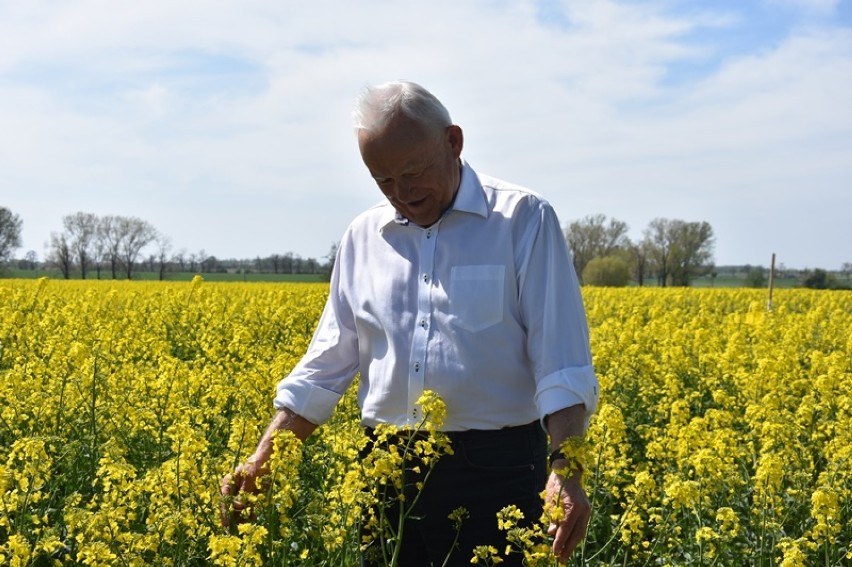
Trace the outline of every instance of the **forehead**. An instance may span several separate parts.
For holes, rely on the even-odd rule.
[[[416,167],[425,163],[433,158],[437,147],[437,141],[434,136],[434,132],[430,133],[421,125],[408,119],[395,119],[380,131],[371,131],[361,130],[358,134],[358,141],[361,154],[363,160],[374,176],[391,176],[406,169]]]

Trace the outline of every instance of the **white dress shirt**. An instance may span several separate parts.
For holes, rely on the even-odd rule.
[[[491,429],[526,424],[573,404],[585,404],[587,419],[597,407],[598,383],[592,366],[586,317],[573,265],[557,218],[551,206],[538,195],[526,189],[477,173],[463,161],[460,187],[452,205],[437,223],[426,229],[406,221],[386,201],[364,212],[350,224],[339,245],[328,300],[308,351],[292,372],[277,385],[276,408],[287,407],[315,424],[324,423],[359,371],[358,400],[364,425],[390,424],[415,426],[423,416],[416,402],[425,389],[435,391],[448,404],[444,430]]]

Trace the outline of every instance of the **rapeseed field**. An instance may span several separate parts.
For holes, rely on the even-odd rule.
[[[385,441],[362,459],[368,441],[359,426],[354,396],[346,395],[332,418],[304,445],[287,435],[278,435],[270,476],[248,510],[253,521],[220,526],[220,479],[249,455],[271,415],[274,387],[305,351],[327,295],[327,286],[318,284],[213,283],[197,278],[190,283],[1,280],[0,285],[0,564],[15,566],[66,565],[357,566],[361,547],[374,533],[380,558],[395,564],[394,531],[385,528],[374,504],[388,492],[375,487],[400,485],[402,472],[413,459],[426,468],[452,448],[438,432],[444,406],[434,394],[423,400],[428,411],[419,436],[380,431]],[[576,565],[845,565],[852,556],[852,292],[779,290],[769,311],[764,292],[750,290],[584,288],[594,359],[602,388],[601,403],[583,446],[587,491],[595,509],[586,542],[571,561]],[[509,534],[509,549],[479,548],[471,563],[494,566],[508,553],[524,553],[529,565],[554,565],[541,538],[542,521],[524,527],[515,509],[505,509],[496,520]],[[464,509],[453,520],[463,525]]]

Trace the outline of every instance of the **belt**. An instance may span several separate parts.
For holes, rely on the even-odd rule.
[[[472,440],[477,439],[484,439],[497,437],[536,430],[541,428],[539,421],[534,421],[527,424],[515,426],[509,426],[498,429],[473,429],[457,431],[451,431],[443,432],[452,440],[457,439],[461,440],[468,439]]]
[[[479,439],[498,438],[504,435],[508,435],[541,429],[540,421],[534,421],[527,424],[515,426],[509,426],[498,429],[472,429],[456,431],[448,431],[442,432],[452,440],[472,440]],[[374,428],[369,426],[365,428],[366,433],[370,438],[375,439]],[[416,433],[418,437],[425,437],[429,434],[424,431],[420,431]],[[401,430],[396,434],[403,435],[410,432]]]

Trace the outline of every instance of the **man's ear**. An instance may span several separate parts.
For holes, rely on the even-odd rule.
[[[459,158],[462,152],[464,140],[462,128],[456,125],[449,125],[446,130],[446,138],[453,152],[453,156],[455,159]]]

